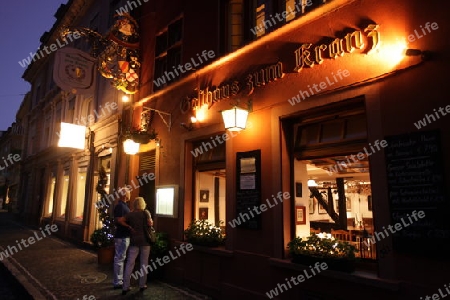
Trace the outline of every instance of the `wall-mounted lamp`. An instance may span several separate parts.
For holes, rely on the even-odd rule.
[[[246,124],[249,111],[235,106],[231,109],[222,111],[222,117],[224,122],[225,128],[226,129],[230,131],[238,131],[242,130],[246,128]]]
[[[180,125],[187,130],[190,131],[194,129],[194,124],[197,123],[197,118],[193,116],[191,116],[190,121],[191,122],[187,124],[185,123],[181,123]]]
[[[125,153],[131,155],[135,155],[137,152],[138,154],[140,144],[135,142],[131,139],[126,139],[123,144]]]
[[[123,95],[122,98],[122,102],[127,103],[130,101],[130,97],[127,95]]]
[[[161,141],[158,137],[157,139],[156,137],[155,142],[156,147],[161,147],[162,149],[161,142]]]
[[[431,52],[429,51],[423,51],[419,49],[406,49],[405,51],[405,55],[408,56],[421,56],[422,60],[427,60],[431,59]]]

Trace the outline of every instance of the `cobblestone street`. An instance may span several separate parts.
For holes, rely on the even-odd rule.
[[[121,291],[112,289],[112,265],[98,265],[96,253],[80,249],[69,243],[54,237],[46,237],[6,258],[2,257],[1,261],[28,291],[34,299],[83,299],[84,295],[88,300],[91,295],[98,299],[212,299],[196,293],[183,287],[176,287],[160,281],[152,281],[148,283],[149,288],[142,293],[136,287],[125,296],[121,296]],[[12,220],[10,215],[5,211],[0,211],[0,252],[5,253],[9,246],[17,246],[17,241],[29,238],[39,231],[24,227]],[[15,287],[8,283],[1,283],[0,288],[1,299],[27,299],[20,287]],[[13,287],[14,293],[23,293],[14,298],[10,290],[6,290],[5,287]]]

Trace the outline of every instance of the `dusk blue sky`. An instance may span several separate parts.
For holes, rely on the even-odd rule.
[[[0,35],[1,39],[0,62],[0,130],[6,130],[15,120],[16,113],[22,101],[24,96],[31,88],[30,84],[22,79],[22,75],[25,70],[18,62],[29,56],[31,52],[35,53],[40,44],[39,39],[44,32],[50,30],[56,20],[54,15],[60,5],[67,2],[67,0],[16,0],[12,1],[3,1],[0,7]]]

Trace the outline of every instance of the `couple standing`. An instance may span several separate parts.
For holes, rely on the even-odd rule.
[[[133,203],[133,209],[130,213],[127,203],[130,199],[130,192],[123,187],[119,191],[120,198],[114,209],[114,218],[116,226],[116,230],[114,238],[115,242],[114,271],[114,276],[113,281],[114,289],[122,288],[122,294],[125,295],[130,289],[131,274],[134,268],[136,258],[140,252],[140,262],[141,266],[147,266],[150,252],[150,244],[147,240],[144,233],[144,226],[153,226],[153,221],[148,210],[145,210],[146,204],[142,197],[137,197]],[[139,278],[139,286],[141,292],[147,288],[147,272]],[[126,257],[126,266],[124,266]],[[127,255],[127,248],[128,250],[128,258]]]

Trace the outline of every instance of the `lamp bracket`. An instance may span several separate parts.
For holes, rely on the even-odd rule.
[[[172,122],[171,113],[166,112],[158,110],[153,108],[143,107],[143,112],[154,111],[158,114],[164,123],[168,128],[169,132],[170,132],[172,124]],[[167,116],[167,121],[166,119]]]
[[[252,99],[248,99],[246,103],[247,105],[247,110],[250,112],[254,111],[253,110],[253,104]],[[241,99],[236,99],[231,103],[230,104],[234,106],[239,107],[240,101],[241,103]]]

